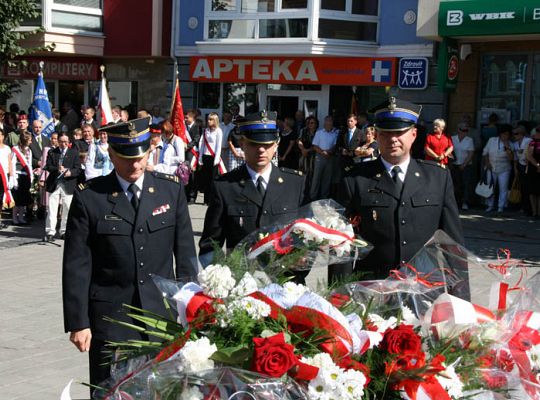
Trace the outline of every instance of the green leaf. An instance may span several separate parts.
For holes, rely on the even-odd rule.
[[[242,363],[249,359],[251,355],[252,351],[244,345],[237,345],[239,346],[229,347],[223,348],[213,354],[211,357],[212,360],[223,363],[237,365]]]

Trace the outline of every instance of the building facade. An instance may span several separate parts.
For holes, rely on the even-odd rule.
[[[41,16],[33,21],[26,21],[20,29],[31,29],[42,26],[43,32],[29,38],[25,44],[30,46],[55,44],[55,51],[28,56],[26,66],[19,62],[16,67],[3,71],[5,76],[22,81],[21,92],[13,94],[8,103],[17,102],[23,109],[27,109],[32,101],[34,86],[40,62],[44,62],[44,77],[51,103],[60,110],[66,101],[71,102],[78,111],[80,105],[97,105],[101,75],[100,66],[104,65],[112,105],[130,106],[131,111],[143,107],[161,106],[163,116],[170,105],[171,84],[173,77],[173,63],[171,57],[171,22],[172,0],[42,0],[36,2],[41,11]]]
[[[476,1],[436,0],[419,0],[419,11],[418,36],[437,41],[443,46],[449,43],[456,48],[459,72],[454,86],[449,93],[448,106],[448,115],[451,130],[455,127],[464,114],[471,115],[478,129],[484,124],[491,113],[498,114],[500,122],[513,123],[522,120],[530,121],[531,128],[540,122],[540,3],[528,0],[515,0],[511,2],[500,0],[494,0],[487,2]]]
[[[179,63],[182,96],[185,107],[200,109],[203,114],[214,111],[220,114],[235,104],[239,105],[241,115],[259,109],[277,111],[280,117],[293,116],[297,109],[321,119],[330,114],[343,124],[350,110],[364,111],[386,99],[390,90],[405,98],[425,104],[427,118],[439,116],[443,103],[443,95],[437,92],[431,80],[419,90],[398,89],[399,61],[403,57],[427,58],[427,70],[433,68],[433,41],[416,37],[417,0],[403,0],[396,2],[385,0],[206,0],[195,2],[187,0],[173,0],[173,52]]]

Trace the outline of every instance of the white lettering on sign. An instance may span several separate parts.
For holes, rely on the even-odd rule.
[[[515,12],[501,12],[499,13],[479,13],[471,14],[469,15],[471,19],[471,20],[475,21],[486,20],[504,20],[515,19]]]
[[[534,8],[533,11],[533,20],[540,20],[540,8]]]
[[[309,60],[296,61],[296,65],[300,64],[295,74],[293,73],[294,69],[295,60],[247,59],[225,59],[215,58],[211,64],[208,59],[200,58],[193,69],[192,78],[197,79],[203,78],[213,80],[213,79],[230,78],[231,73],[236,75],[237,80],[281,81],[303,81],[318,82],[319,78],[316,70],[313,61]],[[248,72],[251,65],[251,76],[248,76]]]
[[[208,62],[206,59],[199,59],[193,73],[193,78],[204,78],[211,79],[212,77],[212,72]]]
[[[463,20],[463,11],[459,10],[449,10],[447,13],[447,26],[458,26],[462,24]]]

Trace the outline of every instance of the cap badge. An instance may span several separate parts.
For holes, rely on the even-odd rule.
[[[112,195],[112,197],[117,197],[118,196],[118,192],[113,192]]]
[[[397,107],[396,102],[396,98],[392,96],[389,100],[390,104],[389,102],[388,108],[390,111],[394,111]]]

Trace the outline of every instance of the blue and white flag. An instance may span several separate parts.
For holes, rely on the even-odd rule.
[[[42,133],[49,138],[54,131],[54,123],[50,104],[45,84],[43,78],[42,71],[38,75],[34,96],[29,115],[30,126],[34,120],[40,120],[42,123]]]

